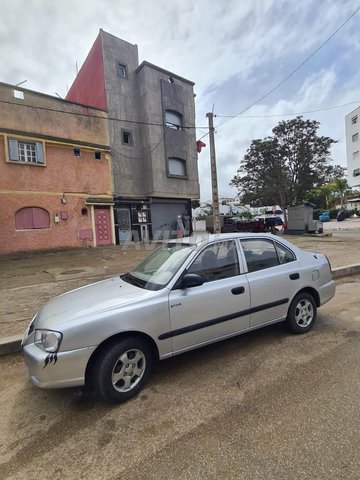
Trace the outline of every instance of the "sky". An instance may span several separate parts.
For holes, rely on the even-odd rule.
[[[234,197],[237,191],[229,185],[252,139],[267,137],[279,121],[294,118],[294,114],[347,104],[351,105],[302,115],[306,118],[320,122],[319,134],[329,136],[337,140],[331,152],[334,165],[346,166],[345,115],[360,106],[360,11],[321,49],[279,88],[238,117],[231,119],[224,116],[236,115],[258,100],[286,77],[340,27],[360,5],[359,0],[222,0],[62,0],[1,0],[0,35],[0,57],[3,68],[0,74],[0,81],[14,85],[26,80],[22,87],[52,95],[65,96],[76,75],[76,65],[81,66],[98,34],[100,28],[124,40],[139,45],[139,62],[146,60],[195,82],[196,104],[197,140],[207,133],[207,112],[214,111],[216,131],[215,137],[219,192],[220,197]],[[210,155],[208,137],[202,139],[207,145],[198,158],[201,197],[203,201],[211,199]]]

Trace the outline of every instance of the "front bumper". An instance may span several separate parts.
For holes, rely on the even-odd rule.
[[[43,350],[33,343],[28,343],[23,346],[23,351],[24,359],[28,369],[31,381],[35,385],[41,388],[60,388],[82,386],[85,384],[85,375],[86,367],[90,358],[96,347],[90,347],[69,351],[59,352],[55,355],[47,352]]]

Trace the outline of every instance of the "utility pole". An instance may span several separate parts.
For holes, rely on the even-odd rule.
[[[207,113],[206,115],[208,119],[209,127],[210,151],[211,169],[212,191],[212,197],[213,219],[214,234],[221,233],[220,219],[219,204],[218,190],[217,175],[216,163],[215,146],[214,132],[215,130],[213,124],[213,113]]]

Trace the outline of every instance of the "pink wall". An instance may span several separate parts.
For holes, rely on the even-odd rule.
[[[59,145],[58,146],[46,144],[46,167],[16,163],[6,163],[5,158],[4,138],[0,135],[0,224],[1,228],[0,241],[0,255],[12,252],[50,249],[72,247],[93,246],[93,240],[83,241],[83,232],[92,230],[90,207],[85,203],[88,197],[100,195],[111,196],[111,174],[108,160],[103,152],[101,160],[96,160],[93,151],[81,150],[81,157],[74,157],[73,148]],[[15,219],[16,212],[25,207],[38,207],[46,210],[50,216],[50,228],[28,229],[16,228]],[[83,208],[87,208],[87,215],[82,212]],[[63,194],[67,203],[62,203]],[[55,223],[55,214],[59,220]]]
[[[45,145],[46,166],[39,166],[17,163],[6,163],[5,159],[4,138],[0,136],[0,189],[12,191],[65,192],[79,192],[91,196],[103,194],[111,194],[111,174],[108,161],[103,152],[101,160],[96,160],[94,151],[88,151],[80,147],[81,157],[74,157],[74,148],[63,146]]]
[[[104,71],[102,51],[101,38],[99,34],[68,93],[66,97],[66,100],[87,105],[101,109],[106,109],[106,101],[104,75]]]
[[[7,207],[0,210],[0,221],[2,229],[0,239],[0,254],[7,254],[13,252],[18,252],[64,248],[79,248],[84,246],[84,242],[81,238],[81,233],[84,229],[91,230],[91,226],[90,207],[85,204],[86,196],[67,196],[67,205],[61,205],[61,195],[36,193],[32,194],[19,193],[15,194],[2,194],[0,191],[0,200],[2,205]],[[50,216],[50,228],[45,228],[22,230],[16,229],[15,222],[15,212],[26,206],[34,206],[46,209]],[[85,206],[89,210],[86,216],[82,215],[82,210]],[[93,241],[89,239],[86,243],[87,246],[93,246]],[[59,218],[58,224],[53,220],[56,213]]]

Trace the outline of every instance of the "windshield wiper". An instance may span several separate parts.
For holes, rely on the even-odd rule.
[[[127,272],[119,277],[121,278],[121,279],[133,285],[137,286],[141,288],[145,288],[145,282],[135,277],[131,274],[128,272]]]

